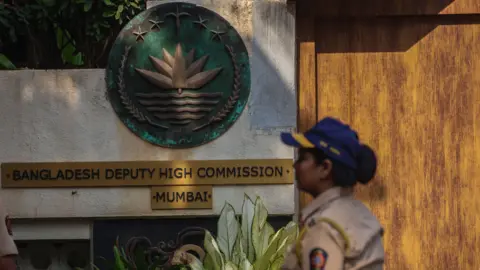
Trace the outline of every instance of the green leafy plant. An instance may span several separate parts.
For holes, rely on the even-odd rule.
[[[16,68],[12,62],[3,54],[0,53],[0,69],[14,69]]]
[[[54,69],[78,67],[89,68],[105,67],[108,57],[108,52],[122,26],[137,14],[145,9],[145,1],[137,0],[40,0],[22,1],[6,0],[0,2],[0,27],[7,31],[0,31],[0,51],[5,55],[18,67]]]
[[[292,221],[284,227],[275,232],[273,227],[267,222],[268,212],[259,196],[254,202],[245,194],[240,221],[238,220],[234,209],[230,204],[226,203],[221,213],[218,223],[218,231],[216,239],[207,230],[204,241],[204,247],[206,252],[206,256],[203,263],[195,259],[190,263],[190,267],[194,270],[275,270],[280,269],[284,259],[284,255],[288,246],[294,242],[298,235],[298,226]]]
[[[267,222],[268,212],[262,201],[258,196],[254,203],[249,196],[245,194],[241,215],[237,215],[234,209],[229,203],[225,203],[217,223],[217,236],[215,237],[208,231],[200,230],[204,235],[203,248],[192,244],[180,245],[171,253],[163,257],[156,247],[152,247],[150,241],[143,237],[133,238],[127,242],[125,249],[120,245],[118,239],[113,248],[114,258],[109,269],[120,270],[253,270],[279,270],[283,262],[287,247],[293,243],[299,235],[297,223],[292,222],[275,232],[274,228]],[[143,241],[147,249],[133,248]],[[193,250],[197,255],[188,252]]]

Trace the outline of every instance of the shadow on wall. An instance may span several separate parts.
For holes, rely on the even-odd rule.
[[[480,21],[480,18],[469,15],[459,15],[431,16],[439,13],[455,0],[397,0],[390,1],[374,0],[325,0],[315,3],[315,12],[317,16],[315,23],[315,45],[317,54],[344,53],[352,53],[405,52],[425,37],[439,25],[464,24]],[[388,182],[378,174],[375,179],[367,186],[358,185],[356,194],[359,199],[373,202],[386,200],[387,195],[387,188],[383,183]],[[312,12],[307,10],[302,12]]]
[[[438,14],[449,5],[457,0],[393,0],[389,1],[379,0],[323,0],[321,1],[316,1],[314,9],[316,14],[320,16],[378,16],[379,13],[386,16],[395,15],[407,15]]]
[[[469,15],[418,16],[420,14],[437,14],[447,7],[453,0],[434,1],[430,0],[407,0],[387,1],[373,0],[355,1],[347,7],[330,0],[322,3],[322,10],[327,14],[334,13],[334,9],[342,9],[342,18],[334,18],[326,16],[317,19],[315,29],[316,49],[317,53],[376,52],[405,52],[440,25],[459,24],[469,24],[473,22],[480,22],[479,16]],[[387,16],[391,14],[401,14],[401,16]],[[375,14],[386,14],[376,18]],[[346,15],[356,16],[351,17]]]
[[[252,129],[284,129],[296,126],[297,109],[295,79],[296,64],[295,59],[295,12],[293,8],[280,1],[254,1],[253,24],[253,32],[251,65],[252,79],[252,93],[250,99],[250,108],[249,115]]]

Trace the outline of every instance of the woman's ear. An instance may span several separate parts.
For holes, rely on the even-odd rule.
[[[319,178],[324,179],[325,179],[329,177],[332,171],[333,165],[332,161],[328,159],[325,159],[318,167],[318,174]]]

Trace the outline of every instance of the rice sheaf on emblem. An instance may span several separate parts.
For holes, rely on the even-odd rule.
[[[324,250],[320,248],[316,248],[311,250],[309,258],[310,258],[310,269],[313,270],[323,270],[325,267],[328,256],[327,252]]]

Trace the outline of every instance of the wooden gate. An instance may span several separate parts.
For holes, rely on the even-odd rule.
[[[414,0],[297,0],[299,130],[304,130],[325,116],[337,117],[354,127],[359,133],[361,139],[376,150],[379,160],[379,170],[373,184],[357,189],[357,196],[370,206],[385,227],[386,269],[422,270],[427,269],[480,269],[480,158],[480,0],[440,1]],[[310,199],[302,194],[300,204],[305,205]]]

